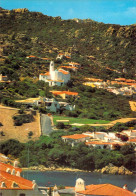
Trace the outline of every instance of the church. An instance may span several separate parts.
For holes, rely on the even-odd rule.
[[[55,86],[55,85],[59,86],[63,86],[64,84],[68,84],[67,83],[70,79],[70,73],[67,71],[66,71],[63,69],[54,70],[54,62],[52,61],[51,60],[49,68],[49,72],[43,73],[45,74],[41,73],[39,76],[39,80],[41,80],[49,83],[49,86]]]

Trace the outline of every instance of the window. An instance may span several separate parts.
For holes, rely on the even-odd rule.
[[[26,196],[24,195],[26,194],[22,193],[18,196]]]

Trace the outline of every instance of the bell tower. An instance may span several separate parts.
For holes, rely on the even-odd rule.
[[[83,179],[79,178],[76,180],[75,191],[84,191],[85,189],[85,183]]]

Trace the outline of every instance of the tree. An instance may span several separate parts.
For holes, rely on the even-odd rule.
[[[28,134],[28,138],[30,139],[33,135],[33,132],[31,130]]]
[[[124,155],[132,154],[136,151],[134,151],[135,146],[132,144],[127,144],[123,146],[122,146],[120,150],[120,152]]]
[[[56,126],[57,129],[64,129],[65,127],[64,123],[60,122],[58,122]]]

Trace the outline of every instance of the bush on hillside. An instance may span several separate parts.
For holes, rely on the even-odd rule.
[[[22,114],[24,115],[19,115],[13,116],[14,124],[14,126],[20,126],[24,123],[29,123],[34,121],[34,118],[32,114]]]

